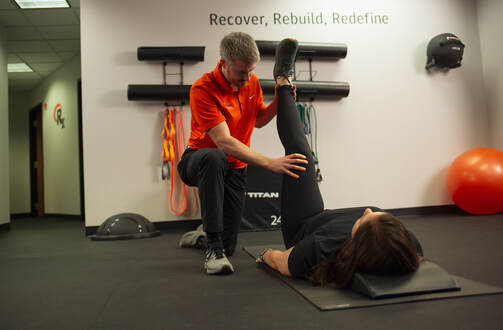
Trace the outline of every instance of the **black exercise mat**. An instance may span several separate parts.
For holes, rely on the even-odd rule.
[[[307,280],[297,279],[284,276],[265,265],[260,265],[265,269],[281,279],[293,289],[319,309],[323,311],[355,308],[404,303],[411,302],[453,298],[472,296],[499,294],[503,293],[503,289],[467,279],[457,276],[451,275],[458,283],[461,288],[461,291],[455,291],[421,294],[392,298],[372,299],[349,290],[340,290],[327,287],[314,286]],[[264,249],[268,248],[280,250],[284,250],[284,245],[268,245],[264,246],[250,246],[242,248],[253,258],[256,259]]]

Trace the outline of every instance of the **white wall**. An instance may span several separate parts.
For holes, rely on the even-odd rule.
[[[11,120],[11,164],[15,165],[10,172],[11,191],[13,198],[11,203],[12,213],[26,213],[30,211],[29,134],[28,128],[29,110],[41,103],[44,104],[42,116],[43,128],[44,183],[45,212],[53,214],[80,215],[80,187],[78,141],[78,107],[77,84],[80,77],[80,56],[77,56],[57,71],[48,77],[39,85],[29,92],[11,94],[10,110]],[[62,116],[64,120],[65,129],[54,120],[54,109],[59,103],[62,107]]]
[[[10,223],[9,198],[9,152],[8,119],[8,88],[7,65],[7,48],[6,35],[3,27],[0,24],[0,224]]]
[[[14,93],[9,93],[9,134],[10,178],[10,210],[11,214],[23,214],[31,212],[30,162],[29,119],[29,108],[27,100],[28,92],[16,92]]]
[[[485,93],[489,115],[489,121],[491,137],[491,146],[503,151],[503,66],[501,62],[503,51],[503,44],[501,41],[501,31],[503,31],[503,1],[499,0],[477,0],[477,6],[478,18],[482,58]]]
[[[218,45],[221,38],[231,31],[245,31],[258,40],[279,40],[290,35],[301,41],[347,43],[348,57],[337,62],[314,62],[315,80],[346,81],[352,86],[349,97],[338,102],[316,102],[318,117],[320,163],[324,181],[320,184],[327,208],[372,204],[385,208],[393,208],[451,204],[444,183],[447,170],[451,162],[462,152],[473,147],[487,144],[489,140],[487,115],[482,86],[481,60],[475,2],[468,0],[454,0],[364,1],[340,2],[316,0],[308,2],[276,1],[201,1],[189,0],[181,2],[117,0],[105,1],[92,0],[82,2],[81,7],[84,148],[87,226],[99,225],[108,216],[121,212],[137,212],[154,221],[178,219],[168,209],[169,186],[160,180],[161,118],[162,105],[126,101],[127,84],[158,84],[162,82],[162,65],[136,61],[136,49],[140,46],[206,46],[205,62],[184,65],[185,83],[193,83],[202,73],[212,70],[218,60]],[[426,74],[426,45],[433,36],[445,32],[455,33],[467,45],[462,67],[446,73]],[[252,149],[269,156],[281,156],[282,148],[276,134],[275,123],[253,133]],[[273,25],[273,12],[289,16],[291,12],[302,14],[321,11],[327,20],[327,25]],[[264,16],[269,25],[209,26],[209,13],[224,15],[251,15]],[[366,24],[330,24],[332,11],[347,15],[370,13],[389,16],[389,24],[378,25]],[[273,58],[264,58],[255,71],[259,78],[271,78]],[[307,70],[307,63],[298,63],[297,70]],[[172,75],[167,82],[178,83],[178,77]],[[168,69],[176,73],[179,67],[174,63]],[[180,218],[198,218],[197,214]],[[307,79],[306,73],[298,79]]]

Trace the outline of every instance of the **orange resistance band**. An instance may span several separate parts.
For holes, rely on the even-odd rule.
[[[164,141],[164,146],[162,156],[164,162],[174,162],[174,147],[173,143],[176,132],[173,123],[173,116],[171,110],[167,109],[166,108],[165,113],[164,128],[162,132],[162,136]]]
[[[163,167],[171,167],[170,204],[171,211],[176,215],[180,215],[186,212],[188,208],[188,199],[186,187],[175,169],[179,162],[183,153],[186,144],[185,135],[186,130],[183,110],[171,109],[165,109],[165,115],[164,126],[162,134],[163,140],[163,150],[162,155],[163,163]],[[177,211],[174,205],[174,190],[181,191],[182,203],[181,207]],[[196,188],[192,188],[194,196],[195,206],[194,211],[198,209]]]
[[[178,143],[177,142],[176,164],[177,166],[181,159],[184,151],[187,144],[187,129],[185,123],[186,123],[183,109],[175,110],[176,116],[176,121],[177,130],[179,133],[179,138],[177,139]],[[197,190],[195,187],[191,187],[193,194],[194,207],[193,212],[194,214],[198,208],[198,201]],[[185,187],[185,184],[180,180],[181,184]],[[175,172],[179,178],[178,171]]]

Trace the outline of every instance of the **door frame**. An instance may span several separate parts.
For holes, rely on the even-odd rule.
[[[82,117],[82,83],[80,78],[77,83],[78,103],[78,128],[79,150],[79,166],[80,184],[81,214],[82,220],[85,224],[85,207],[84,172],[83,149],[83,140]]]

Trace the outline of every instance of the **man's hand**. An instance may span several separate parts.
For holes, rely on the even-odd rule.
[[[291,88],[292,88],[293,96],[294,101],[296,101],[296,85],[292,85]]]
[[[301,154],[295,153],[289,155],[271,160],[267,167],[270,171],[281,174],[286,174],[291,176],[295,178],[299,178],[299,175],[295,174],[292,170],[304,171],[307,169],[303,166],[295,165],[298,164],[302,164],[306,165],[308,162],[305,156]]]
[[[295,178],[299,178],[299,175],[296,174],[291,170],[306,171],[305,165],[308,163],[305,156],[301,154],[295,153],[277,159],[266,157],[251,150],[244,144],[230,135],[228,125],[225,121],[208,130],[208,134],[220,150],[221,150],[226,154],[250,164],[261,167],[276,173],[289,175]],[[305,166],[300,166],[295,164],[300,164]]]

